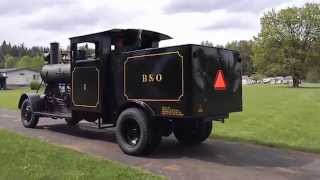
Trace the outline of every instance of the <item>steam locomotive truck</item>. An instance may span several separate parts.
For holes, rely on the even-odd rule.
[[[35,128],[40,117],[49,117],[53,119],[64,119],[69,126],[76,125],[79,121],[84,120],[95,123],[97,128],[106,128],[115,127],[116,139],[123,152],[132,155],[140,155],[150,153],[157,147],[163,136],[168,136],[173,133],[179,142],[189,145],[199,144],[208,138],[211,133],[213,121],[223,121],[232,112],[238,112],[242,110],[241,61],[239,53],[231,50],[190,44],[159,48],[159,41],[170,39],[168,35],[146,30],[136,29],[113,29],[107,31],[70,38],[70,63],[62,62],[58,43],[51,43],[49,63],[44,66],[41,72],[41,77],[45,86],[44,93],[26,93],[21,96],[18,106],[21,110],[21,120],[23,125],[28,128]]]

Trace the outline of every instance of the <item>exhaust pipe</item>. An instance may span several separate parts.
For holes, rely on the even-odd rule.
[[[51,42],[53,43],[50,43],[50,60],[49,64],[56,64],[60,63],[60,59],[61,57],[60,52],[59,43],[55,42]]]

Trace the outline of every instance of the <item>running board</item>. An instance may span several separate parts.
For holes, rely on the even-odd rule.
[[[113,124],[108,124],[100,125],[100,126],[96,123],[92,123],[88,122],[90,123],[81,124],[82,127],[89,129],[103,129],[112,128],[116,126]]]
[[[97,119],[98,122],[94,122],[94,123],[98,129],[103,129],[115,127],[115,124],[109,124],[105,125],[102,123],[102,119],[100,118]]]
[[[72,119],[72,117],[70,113],[64,114],[58,114],[42,112],[34,112],[35,115],[41,117],[60,118],[58,119]],[[99,118],[98,117],[97,122],[93,122],[91,123],[95,125],[96,126],[91,125],[87,125],[87,127],[91,128],[100,129],[112,128],[115,127],[115,124],[104,124],[103,125],[102,120],[103,119]]]
[[[39,112],[34,112],[35,115],[41,117],[46,117],[55,118],[64,119],[62,118],[68,119],[72,119],[71,113],[63,114],[55,114],[51,113]]]

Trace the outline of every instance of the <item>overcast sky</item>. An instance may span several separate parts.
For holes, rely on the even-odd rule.
[[[41,45],[46,46],[49,42],[56,41],[60,42],[63,46],[67,46],[69,37],[107,30],[113,28],[140,28],[157,31],[167,34],[174,38],[173,40],[164,41],[161,45],[163,46],[187,43],[194,43],[198,44],[204,40],[208,40],[216,44],[224,44],[233,40],[249,40],[259,32],[259,19],[265,11],[272,8],[279,9],[294,5],[301,6],[307,2],[315,2],[320,3],[320,0],[213,0],[158,0],[154,1],[150,0],[80,0],[75,1],[69,0],[0,0],[0,41],[6,40],[16,44],[24,42],[26,46]]]

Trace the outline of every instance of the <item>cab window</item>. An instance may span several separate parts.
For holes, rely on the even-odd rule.
[[[76,50],[73,52],[76,60],[78,61],[85,60],[93,60],[97,59],[96,48],[96,44],[94,43],[84,42],[86,43],[78,43],[77,46]]]

